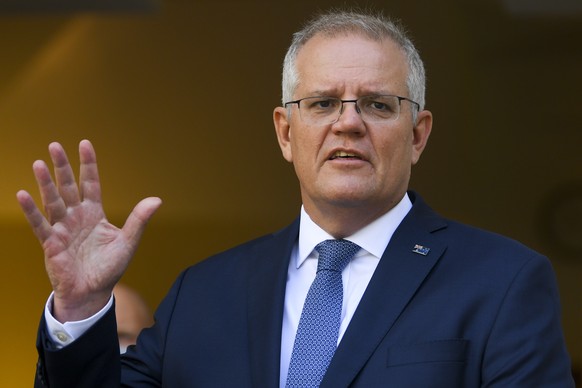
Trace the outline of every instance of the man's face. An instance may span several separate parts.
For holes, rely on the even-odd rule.
[[[347,103],[338,121],[332,124],[315,126],[303,122],[296,104],[291,105],[290,116],[285,108],[275,108],[274,118],[279,142],[285,159],[293,163],[300,183],[302,199],[307,212],[315,218],[340,209],[358,209],[367,213],[374,219],[392,208],[402,197],[407,189],[412,165],[418,161],[429,135],[432,119],[430,112],[424,111],[419,113],[416,126],[412,120],[413,104],[403,100],[400,116],[396,121],[385,123],[365,123],[356,110],[354,104]],[[294,99],[316,96],[329,96],[349,100],[372,94],[388,94],[409,97],[406,84],[407,66],[405,56],[397,44],[389,40],[377,42],[358,35],[341,35],[333,38],[317,35],[303,46],[297,56],[296,65],[299,75],[299,83],[294,94]],[[350,157],[336,157],[341,154]]]

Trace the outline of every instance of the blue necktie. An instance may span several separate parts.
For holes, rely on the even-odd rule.
[[[343,295],[342,277],[341,273],[349,261],[360,249],[358,245],[346,240],[325,240],[314,248],[319,254],[317,274],[308,292],[300,319],[292,353],[286,385],[287,388],[301,388],[318,387],[330,363],[336,349],[341,318]]]

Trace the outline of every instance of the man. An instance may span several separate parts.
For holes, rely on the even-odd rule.
[[[284,61],[283,106],[274,110],[275,129],[284,158],[293,164],[299,181],[303,205],[299,219],[283,230],[250,242],[206,260],[182,273],[156,312],[156,322],[119,361],[111,291],[130,260],[145,224],[162,202],[156,198],[145,199],[136,206],[121,230],[107,223],[101,205],[95,153],[89,141],[80,142],[81,175],[78,189],[65,153],[59,143],[48,146],[55,169],[56,186],[44,162],[33,164],[46,212],[46,219],[25,191],[16,195],[45,252],[45,264],[54,290],[39,329],[37,385],[56,387],[123,386],[214,387],[382,387],[488,387],[497,386],[573,387],[569,361],[560,326],[558,296],[553,272],[547,259],[514,241],[443,219],[432,211],[417,194],[407,191],[412,166],[419,161],[432,128],[432,114],[424,108],[424,69],[415,47],[399,28],[384,18],[348,12],[331,12],[315,19],[296,35]],[[327,267],[321,262],[334,261],[340,255],[342,263]]]

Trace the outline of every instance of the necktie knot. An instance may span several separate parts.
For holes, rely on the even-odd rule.
[[[326,240],[318,244],[315,249],[319,254],[318,265],[317,272],[324,270],[329,270],[338,272],[342,272],[350,260],[360,249],[358,245],[347,240],[340,239],[338,240]]]

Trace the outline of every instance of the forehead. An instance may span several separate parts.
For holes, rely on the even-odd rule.
[[[298,53],[296,60],[296,67],[299,77],[298,90],[306,92],[321,90],[342,93],[358,93],[367,91],[393,93],[405,93],[408,67],[405,55],[400,46],[391,39],[374,40],[368,37],[352,33],[330,36],[319,34],[307,41]]]

